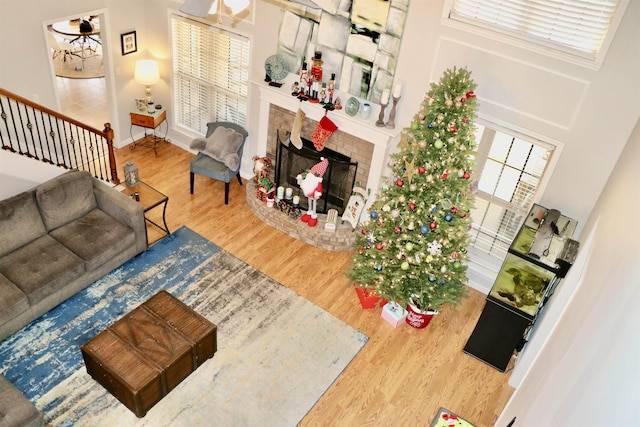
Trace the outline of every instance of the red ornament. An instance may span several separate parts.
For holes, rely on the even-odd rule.
[[[414,211],[416,209],[417,205],[415,203],[411,202],[409,205],[409,209],[412,211]]]
[[[420,174],[424,174],[426,172],[426,168],[423,166],[419,166],[418,169],[418,173]]]
[[[460,102],[464,103],[465,101],[466,103],[467,98],[464,96],[460,98]]]
[[[465,116],[463,119],[464,124],[465,123],[468,123],[470,119],[468,119],[470,118]]]
[[[450,132],[455,133],[457,130],[458,129],[454,126],[456,125],[452,125],[450,128]]]
[[[451,258],[456,259],[460,256],[459,255],[458,252],[454,251],[451,254]]]
[[[434,221],[432,221],[429,225],[430,229],[432,229],[432,230],[437,228],[437,223]]]
[[[463,175],[464,180],[465,179],[469,179],[470,177],[470,173],[465,171]]]
[[[470,91],[466,93],[466,97],[469,98],[475,98],[476,96],[474,92],[472,91]]]
[[[449,170],[447,169],[443,172],[442,176],[442,180],[446,180],[447,179],[449,174]]]
[[[465,218],[467,215],[467,213],[462,213],[461,216],[461,218]]]
[[[402,232],[402,227],[400,226],[396,226],[394,230],[396,234],[398,234]]]
[[[458,212],[458,207],[453,207],[451,210],[452,213],[455,214]]]
[[[364,236],[365,235],[367,231],[364,229],[362,229],[361,232]]]
[[[399,187],[403,187],[404,183],[402,179],[398,179],[396,182],[396,185]]]
[[[376,249],[378,250],[382,250],[383,248],[383,244],[381,243],[377,243],[376,245]]]
[[[377,222],[378,225],[380,226],[384,225],[383,224],[382,218],[378,217]]]

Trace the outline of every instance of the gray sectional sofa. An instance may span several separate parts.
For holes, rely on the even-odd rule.
[[[141,205],[83,171],[70,171],[16,196],[0,201],[0,340],[4,339],[147,248],[145,219]],[[7,425],[43,425],[43,417],[31,403],[25,398],[4,378],[0,377],[0,427]]]

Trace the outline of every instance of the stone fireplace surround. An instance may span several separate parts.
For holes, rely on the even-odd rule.
[[[358,162],[358,172],[356,178],[361,187],[368,188],[373,195],[380,186],[381,178],[386,169],[386,163],[390,149],[397,144],[401,132],[400,128],[391,129],[374,126],[381,108],[374,103],[370,119],[364,120],[358,115],[349,117],[343,109],[328,112],[328,117],[338,126],[338,130],[326,141],[325,146],[343,154]],[[290,131],[298,108],[302,108],[306,115],[301,135],[309,139],[325,112],[321,105],[300,101],[290,93],[291,86],[296,77],[291,73],[280,89],[262,82],[253,82],[260,92],[260,108],[259,127],[257,139],[257,155],[261,157],[269,157],[275,162],[278,130],[282,138]],[[289,235],[316,247],[336,251],[352,250],[355,239],[354,231],[349,223],[343,224],[339,218],[336,232],[324,230],[327,215],[319,214],[319,224],[315,227],[309,227],[299,219],[295,220],[274,208],[268,208],[255,197],[255,183],[250,182],[246,189],[248,205],[261,220],[273,227]],[[339,98],[344,105],[350,95],[337,92]]]

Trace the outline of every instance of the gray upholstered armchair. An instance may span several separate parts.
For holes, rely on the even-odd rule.
[[[190,193],[193,195],[195,174],[205,176],[225,183],[225,204],[228,204],[229,184],[235,175],[242,186],[242,181],[239,173],[244,145],[248,133],[242,126],[229,122],[212,122],[207,124],[207,132],[205,138],[195,138],[189,146],[200,151],[190,164]]]

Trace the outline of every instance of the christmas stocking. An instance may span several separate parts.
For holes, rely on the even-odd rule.
[[[303,110],[299,108],[296,114],[293,124],[291,133],[290,138],[291,143],[299,150],[303,147],[303,144],[300,135],[301,131],[306,115]]]
[[[315,148],[319,151],[323,150],[325,142],[338,128],[325,114],[320,121],[318,125],[311,138],[314,144]]]

